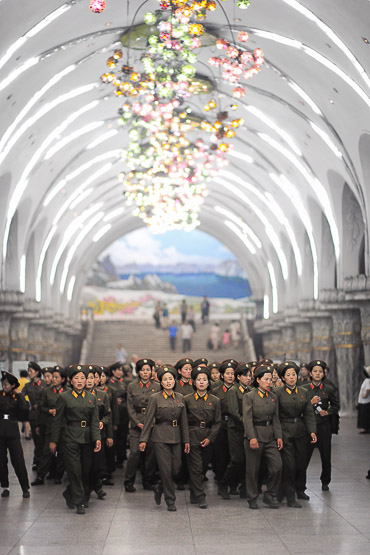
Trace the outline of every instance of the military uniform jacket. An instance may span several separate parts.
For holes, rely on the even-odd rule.
[[[327,416],[322,416],[315,410],[316,425],[322,423],[330,417],[328,415],[338,413],[340,409],[340,405],[335,391],[333,387],[325,383],[321,383],[319,386],[315,386],[312,382],[304,386],[308,393],[308,397],[310,402],[313,397],[317,395],[321,398],[321,408],[329,413]]]
[[[175,390],[176,392],[180,393],[184,396],[194,393],[193,385],[193,381],[191,379],[187,382],[186,382],[181,379],[180,379],[176,381]]]
[[[109,386],[116,391],[116,395],[118,407],[118,410],[120,414],[126,410],[127,406],[127,389],[125,384],[123,378],[119,379],[119,380],[113,377],[109,379]]]
[[[5,391],[0,391],[0,437],[4,437],[14,439],[19,439],[20,437],[18,421],[28,421],[29,415],[29,406],[23,394],[13,391],[9,393],[5,393]]]
[[[96,396],[98,407],[99,418],[99,422],[103,422],[103,429],[100,431],[102,439],[109,438],[113,438],[112,413],[111,409],[108,395],[102,390],[94,387],[91,391],[92,394]]]
[[[304,386],[305,384],[309,384],[311,382],[311,378],[308,376],[303,378],[298,378],[297,385],[300,386]]]
[[[144,426],[141,434],[140,441],[147,443],[152,430],[151,438],[153,442],[157,442],[173,444],[178,443],[189,443],[189,434],[186,410],[183,395],[174,391],[170,397],[163,390],[150,396],[148,406],[145,417]]]
[[[283,438],[290,439],[300,438],[312,433],[316,433],[316,423],[313,408],[308,395],[306,388],[296,386],[294,389],[284,386],[275,390],[274,392],[278,399],[279,405],[279,417],[283,432]]]
[[[260,389],[256,388],[243,396],[243,410],[244,436],[249,440],[255,438],[260,442],[267,443],[282,437],[282,431],[278,414],[278,401],[275,394],[270,392],[262,392]],[[271,425],[264,425],[267,421]]]
[[[221,425],[221,409],[220,400],[212,394],[207,393],[201,398],[196,391],[191,394],[187,395],[184,399],[187,412],[188,423],[190,440],[190,444],[198,444],[202,441],[207,438],[213,443],[214,443]]]
[[[227,398],[228,393],[232,386],[228,388],[226,386],[223,382],[221,385],[212,390],[212,394],[220,399],[221,407],[221,429],[227,429],[229,417],[230,417],[228,405]]]
[[[57,443],[60,439],[62,429],[65,419],[65,426],[63,434],[63,440],[65,443],[70,442],[84,444],[97,441],[101,439],[99,427],[99,416],[97,400],[95,396],[85,390],[81,394],[77,394],[73,389],[64,392],[58,396],[56,405],[57,413],[53,420],[50,442]],[[69,425],[72,422],[86,422],[86,427]]]
[[[152,380],[150,380],[145,384],[140,380],[136,380],[130,384],[128,388],[127,401],[127,407],[130,420],[130,427],[133,428],[137,427],[139,423],[144,423],[146,413],[150,397],[155,393],[160,391],[160,385]]]
[[[119,410],[117,400],[117,394],[115,389],[110,386],[111,385],[105,384],[107,385],[101,386],[96,389],[104,391],[108,397],[112,414],[112,425],[114,426],[118,426],[119,422]]]
[[[237,383],[228,390],[227,399],[228,409],[230,417],[228,421],[228,428],[236,428],[242,430],[244,429],[243,418],[243,401],[244,395],[250,391],[250,389],[248,386],[244,387],[241,383]]]
[[[22,391],[24,395],[28,398],[31,408],[29,415],[29,419],[30,421],[34,420],[38,420],[39,409],[39,405],[42,391],[45,387],[45,382],[39,378],[37,381],[31,381],[26,383]]]
[[[59,395],[66,391],[66,387],[62,386],[58,389],[53,386],[49,386],[43,390],[41,395],[40,402],[40,414],[38,422],[45,424],[45,433],[50,435],[54,416],[48,412],[51,409],[56,409],[57,400]]]

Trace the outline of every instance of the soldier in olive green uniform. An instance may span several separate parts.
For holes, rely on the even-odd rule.
[[[116,468],[115,461],[114,434],[118,427],[119,423],[119,409],[116,390],[109,384],[110,374],[109,368],[104,366],[100,366],[101,372],[99,377],[100,385],[97,387],[106,393],[108,397],[112,414],[113,442],[107,441],[105,451],[106,471],[103,480],[103,485],[113,486],[114,484],[112,476]]]
[[[41,378],[41,368],[35,361],[30,361],[28,364],[28,371],[30,382],[26,383],[22,391],[26,398],[29,402],[31,407],[29,415],[29,419],[34,445],[34,452],[32,470],[36,470],[42,456],[43,445],[42,438],[38,432],[37,427],[39,416],[39,405],[42,391],[45,385]]]
[[[23,498],[30,498],[29,487],[29,483],[20,436],[18,421],[28,421],[29,408],[23,394],[17,391],[20,386],[18,379],[12,374],[5,371],[1,371],[1,381],[3,389],[0,393],[0,484],[3,489],[0,497],[9,497],[8,452],[9,452],[11,462],[23,492]],[[6,528],[4,522],[2,527]]]
[[[238,364],[237,361],[232,360],[223,361],[219,368],[222,384],[212,390],[213,395],[219,398],[221,403],[221,426],[214,445],[214,454],[212,464],[213,469],[215,473],[215,478],[219,486],[218,492],[223,498],[228,499],[230,498],[227,488],[222,482],[223,476],[230,459],[228,440],[228,428],[229,412],[227,400],[227,395],[234,382],[234,371]]]
[[[56,412],[56,405],[58,397],[66,390],[65,384],[66,378],[66,371],[62,368],[57,366],[53,368],[52,378],[54,383],[49,387],[45,388],[42,392],[40,403],[40,414],[42,414],[45,420],[45,433],[42,458],[38,466],[36,479],[31,484],[32,486],[43,485],[45,477],[51,467],[55,456],[51,453],[49,448],[52,425]],[[60,484],[64,473],[64,463],[61,443],[58,444],[55,468],[55,483]]]
[[[193,393],[193,383],[191,378],[192,366],[195,362],[189,358],[183,358],[176,362],[175,367],[178,373],[178,377],[176,381],[175,391],[180,393],[185,396]],[[187,458],[184,452],[182,452],[182,460],[181,469],[177,477],[176,481],[177,489],[182,492],[185,488],[185,484],[189,483],[189,476],[187,464]]]
[[[119,416],[119,422],[114,435],[114,445],[117,468],[123,468],[123,463],[126,458],[126,453],[128,430],[128,424],[129,422],[127,408],[127,387],[124,378],[124,373],[122,367],[122,363],[118,362],[110,366],[110,369],[112,376],[109,380],[109,385],[116,391]]]
[[[322,468],[320,479],[322,483],[322,490],[325,491],[329,490],[329,484],[331,480],[331,428],[330,415],[338,415],[340,408],[339,402],[334,388],[325,383],[325,374],[326,362],[318,360],[313,360],[308,365],[312,382],[304,386],[307,389],[309,398],[314,409],[317,428],[317,444],[308,444],[307,467],[310,461],[313,451],[316,445],[320,453]]]
[[[158,506],[161,502],[162,491],[169,511],[176,511],[174,479],[180,470],[181,466],[181,459],[182,443],[185,443],[185,454],[190,451],[188,425],[185,405],[183,395],[174,392],[175,382],[178,373],[174,367],[167,365],[159,369],[157,374],[161,385],[162,392],[154,393],[150,398],[140,439],[140,450],[144,452],[150,435],[154,445],[156,458],[162,482],[154,488],[155,500]]]
[[[86,499],[88,499],[90,492],[90,474],[93,452],[98,452],[101,447],[101,437],[99,427],[99,414],[96,396],[84,390],[88,371],[86,366],[78,365],[71,365],[67,370],[71,384],[71,389],[64,392],[57,397],[56,412],[53,422],[50,440],[50,450],[55,453],[57,444],[60,440],[63,427],[63,446],[65,467],[68,475],[69,485],[63,493],[68,507],[72,508],[76,506],[77,514],[85,514]]]
[[[241,484],[239,492],[241,498],[246,498],[245,481],[245,465],[244,434],[243,415],[242,408],[244,395],[252,390],[248,385],[251,381],[251,367],[246,363],[240,363],[235,370],[235,383],[228,392],[227,397],[227,401],[229,413],[228,428],[228,440],[230,455],[230,461],[223,476],[222,483],[223,488],[227,491],[227,487],[236,483]]]
[[[311,382],[311,378],[310,377],[307,363],[304,362],[300,364],[300,368],[299,377],[297,383],[298,386],[302,386]]]
[[[190,442],[190,451],[187,455],[190,480],[191,487],[190,492],[190,503],[198,503],[199,507],[203,509],[207,509],[206,496],[204,485],[204,479],[205,473],[212,458],[213,445],[218,433],[221,423],[221,409],[219,399],[213,395],[209,393],[210,387],[210,372],[208,368],[200,366],[192,370],[193,387],[195,391],[184,398],[187,412]]]
[[[211,363],[210,363],[208,367],[209,367],[211,374],[211,381],[210,386],[211,384],[211,390],[218,386],[222,385],[222,380],[220,379],[220,375],[219,368],[221,364],[221,362],[213,362]]]
[[[128,388],[127,404],[130,421],[130,454],[127,463],[124,483],[126,492],[136,492],[135,484],[136,473],[140,460],[141,453],[139,447],[141,432],[144,426],[144,420],[151,395],[160,391],[160,384],[151,379],[152,372],[155,367],[155,362],[151,359],[141,359],[136,362],[136,371],[139,378],[131,383]],[[156,464],[155,455],[152,443],[149,439],[145,451],[145,463],[143,477],[143,488],[152,490],[155,482]]]
[[[278,414],[278,402],[275,394],[269,391],[271,386],[273,366],[262,364],[255,369],[254,389],[243,397],[243,414],[246,460],[246,490],[249,506],[253,509],[258,509],[257,501],[258,493],[258,480],[262,459],[266,459],[268,470],[267,488],[262,501],[274,509],[279,507],[276,496],[281,479],[282,469],[282,463],[279,451],[283,448],[282,431]]]
[[[286,496],[288,506],[294,508],[302,508],[296,500],[296,491],[299,498],[306,498],[304,491],[306,482],[307,440],[310,435],[311,442],[316,444],[316,424],[312,406],[305,388],[297,386],[298,366],[292,361],[286,361],[279,366],[280,377],[284,383],[283,387],[274,390],[279,402],[279,417],[282,427],[284,447],[281,452],[283,465],[282,482],[278,494],[279,502]]]

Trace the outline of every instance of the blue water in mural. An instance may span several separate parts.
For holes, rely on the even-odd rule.
[[[211,273],[187,274],[157,273],[161,280],[173,284],[176,288],[178,293],[187,296],[201,296],[206,295],[209,297],[221,297],[237,299],[251,296],[252,292],[248,280],[238,277],[232,277],[222,276]],[[121,274],[121,279],[128,279],[129,274]],[[145,273],[134,274],[142,279],[145,275]]]

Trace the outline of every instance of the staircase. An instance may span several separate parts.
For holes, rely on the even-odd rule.
[[[176,351],[171,351],[169,344],[169,335],[168,330],[156,329],[151,322],[134,320],[126,321],[95,321],[94,326],[92,342],[87,354],[86,362],[92,364],[109,365],[115,362],[114,356],[118,343],[122,343],[128,354],[129,362],[133,353],[137,354],[141,358],[149,357],[157,361],[160,360],[164,363],[173,364],[178,360],[187,356],[196,359],[205,356],[210,362],[233,358],[239,361],[249,360],[244,347],[241,342],[238,348],[231,347],[214,351],[208,349],[207,344],[210,332],[210,324],[196,323],[196,331],[193,336],[191,352],[183,353],[180,329],[177,338]]]

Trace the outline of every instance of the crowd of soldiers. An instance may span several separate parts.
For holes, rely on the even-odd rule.
[[[63,493],[67,506],[84,515],[93,491],[100,500],[107,495],[106,486],[113,486],[115,468],[122,468],[126,459],[124,482],[125,493],[134,494],[137,471],[141,472],[143,489],[153,491],[155,502],[160,505],[163,497],[169,511],[176,511],[176,490],[184,490],[189,483],[190,502],[206,510],[207,472],[212,468],[220,496],[228,501],[233,495],[246,499],[251,509],[259,509],[258,498],[263,491],[262,502],[271,508],[277,509],[285,497],[289,508],[302,508],[301,500],[309,500],[306,490],[306,471],[314,449],[318,447],[322,462],[321,482],[323,491],[328,491],[331,478],[331,435],[339,430],[339,405],[336,388],[327,378],[328,367],[324,361],[314,360],[299,367],[294,361],[285,361],[277,365],[270,359],[240,363],[232,359],[210,363],[204,358],[197,359],[183,358],[174,365],[157,365],[151,358],[137,360],[135,377],[130,374],[131,366],[118,362],[109,367],[94,365],[72,365],[66,368],[58,366],[42,369],[35,361],[28,364],[29,381],[19,393],[19,378],[8,372],[2,371],[2,390],[0,394],[0,467],[1,497],[9,497],[8,452],[25,498],[30,497],[30,486],[21,443],[18,422],[30,421],[34,446],[32,470],[37,474],[31,486],[42,486],[48,478],[61,485],[65,471],[69,483]]]

